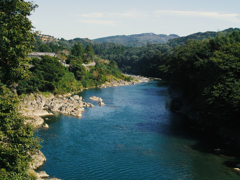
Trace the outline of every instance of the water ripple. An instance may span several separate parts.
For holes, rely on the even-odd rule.
[[[217,179],[221,180],[228,179],[239,179],[239,175],[226,168],[223,164],[223,158],[193,150],[191,147],[197,143],[197,139],[193,137],[182,129],[181,123],[181,118],[171,113],[168,109],[168,105],[171,100],[166,87],[157,86],[157,82],[152,82],[129,86],[101,89],[93,89],[79,93],[85,100],[94,95],[102,98],[107,105],[101,107],[97,105],[93,108],[86,109],[82,118],[76,118],[68,116],[61,116],[53,117],[48,122],[51,127],[47,130],[43,129],[36,133],[40,138],[44,139],[42,151],[47,158],[47,162],[38,170],[43,170],[52,176],[67,180],[91,179],[98,180],[166,180],[190,180]]]

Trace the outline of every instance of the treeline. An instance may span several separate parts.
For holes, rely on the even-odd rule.
[[[226,29],[222,31],[216,32],[212,31],[202,32],[195,33],[187,36],[173,39],[171,39],[166,43],[172,47],[180,45],[184,45],[185,42],[192,39],[197,40],[202,40],[206,39],[213,38],[220,34],[225,35],[227,33],[231,33],[235,31],[236,30],[240,30],[239,28],[230,28]]]
[[[140,74],[145,76],[149,76],[156,77],[160,75],[158,70],[158,66],[162,64],[166,56],[171,53],[171,47],[166,44],[148,44],[147,46],[139,47],[128,47],[121,45],[117,45],[113,43],[103,43],[101,44],[97,44],[93,45],[96,54],[97,54],[102,58],[106,59],[110,59],[116,61],[121,71],[124,72],[132,74]]]
[[[66,55],[62,54],[61,57],[63,61],[59,60],[59,57],[42,56],[41,58],[32,58],[29,63],[31,68],[29,69],[28,74],[29,77],[19,82],[17,87],[17,91],[18,95],[31,93],[40,91],[41,92],[51,92],[56,94],[60,94],[68,92],[74,92],[78,91],[84,87],[86,88],[98,86],[104,83],[110,79],[108,78],[117,78],[124,79],[130,81],[131,79],[124,76],[122,74],[118,69],[116,62],[112,61],[107,61],[100,58],[94,55],[94,51],[92,47],[88,44],[85,49],[79,43],[74,45],[71,51],[70,55]],[[82,65],[83,63],[87,64],[90,62],[94,62],[97,64],[94,66],[89,66],[88,69]],[[63,62],[67,63],[68,66],[65,67]]]
[[[100,43],[92,45],[94,50],[96,54],[103,58],[115,60],[119,66],[119,69],[124,72],[134,74],[140,74],[145,76],[160,77],[161,75],[158,70],[158,66],[163,65],[167,55],[171,55],[173,47],[184,45],[185,42],[192,39],[197,40],[202,40],[212,38],[220,34],[232,33],[235,30],[240,30],[236,28],[230,28],[220,32],[215,32],[195,33],[191,35],[185,37],[175,38],[170,40],[164,44],[147,44],[146,46],[138,47],[129,47],[121,45],[114,43]]]
[[[43,40],[44,39],[40,36],[39,35],[35,36],[36,41],[34,42],[33,43],[33,51],[38,52],[56,52],[61,51],[65,49],[66,50],[71,51],[71,49],[75,46],[73,45],[80,43],[85,49],[88,44],[91,45],[95,44],[96,42],[93,41],[86,38],[84,39],[80,38],[76,38],[72,40],[65,40],[64,38],[58,39],[53,38],[50,40],[47,39]],[[51,37],[50,35],[49,37]]]
[[[167,79],[172,81],[176,87],[180,88],[181,92],[183,93],[182,97],[188,104],[192,111],[198,112],[199,120],[204,123],[211,126],[226,125],[239,125],[240,123],[239,119],[240,115],[240,77],[240,31],[235,31],[232,33],[228,33],[225,35],[218,35],[214,38],[206,40],[199,40],[201,41],[191,40],[187,41],[184,45],[180,46],[174,48],[171,55],[168,56],[165,63],[159,67],[160,71],[164,74]]]
[[[145,46],[148,44],[166,43],[171,39],[177,38],[180,36],[173,34],[168,35],[164,34],[145,33],[141,33],[143,34],[124,35],[121,35],[105,37],[96,39],[93,40],[102,43],[107,42],[111,42],[119,44],[130,47],[140,47]]]
[[[221,33],[223,34],[230,33],[237,29],[230,28],[220,32],[213,32],[195,33],[191,35],[185,37],[175,38],[170,40],[164,44],[148,44],[141,47],[130,47],[118,44],[115,42],[100,43],[88,39],[76,38],[72,40],[68,40],[62,39],[54,41],[43,43],[40,38],[36,42],[34,51],[54,52],[61,51],[65,49],[69,51],[77,44],[80,43],[84,49],[87,45],[87,44],[91,45],[96,55],[103,59],[114,60],[118,65],[120,70],[125,73],[134,74],[140,74],[145,76],[160,77],[161,75],[158,70],[158,66],[164,64],[166,57],[172,53],[172,49],[177,46],[184,45],[185,42],[191,39],[200,40],[211,38],[216,36]],[[46,48],[46,45],[51,48]]]

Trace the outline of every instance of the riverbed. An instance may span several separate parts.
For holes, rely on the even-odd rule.
[[[225,164],[236,161],[235,157],[230,157],[218,154],[213,150],[219,146],[209,139],[202,138],[189,131],[183,124],[184,118],[171,112],[169,108],[171,101],[167,86],[163,85],[160,81],[151,81],[151,82],[134,85],[85,90],[79,94],[86,102],[90,102],[96,105],[92,108],[86,108],[81,118],[61,115],[57,114],[53,117],[49,117],[50,120],[46,121],[49,125],[50,129],[39,129],[39,131],[35,134],[44,140],[42,144],[42,150],[48,161],[38,170],[45,171],[52,177],[68,180],[90,179],[135,180],[157,180],[155,179],[192,180],[214,179],[223,180],[240,179],[239,173],[234,170]],[[100,106],[95,102],[88,98],[92,96],[96,96],[102,98],[106,106]]]

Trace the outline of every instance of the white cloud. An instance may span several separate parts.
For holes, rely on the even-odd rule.
[[[161,15],[170,15],[183,16],[194,17],[192,16],[199,17],[213,18],[237,23],[240,23],[240,19],[238,18],[240,14],[224,14],[213,12],[203,12],[185,11],[181,11],[163,10],[157,10],[159,11],[154,11],[155,15],[159,17]]]
[[[92,24],[103,25],[112,26],[116,26],[117,24],[116,23],[118,22],[114,21],[102,20],[77,20],[80,22],[88,24]]]

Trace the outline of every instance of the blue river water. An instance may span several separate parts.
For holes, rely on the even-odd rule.
[[[92,179],[97,180],[165,180],[223,180],[240,179],[239,174],[227,166],[225,162],[230,162],[236,160],[232,157],[223,156],[214,153],[214,143],[210,142],[202,142],[202,139],[186,131],[182,122],[183,118],[169,111],[169,107],[171,100],[167,87],[156,81],[151,82],[119,87],[114,87],[102,89],[92,89],[83,91],[79,95],[83,97],[84,101],[94,103],[94,108],[86,108],[81,118],[61,115],[57,115],[46,121],[49,125],[50,129],[39,129],[36,135],[43,139],[42,150],[47,159],[46,163],[38,170],[45,171],[52,177],[68,180],[88,180]],[[94,95],[102,98],[106,106],[100,106],[95,102],[88,98]],[[198,144],[202,144],[200,149]]]

